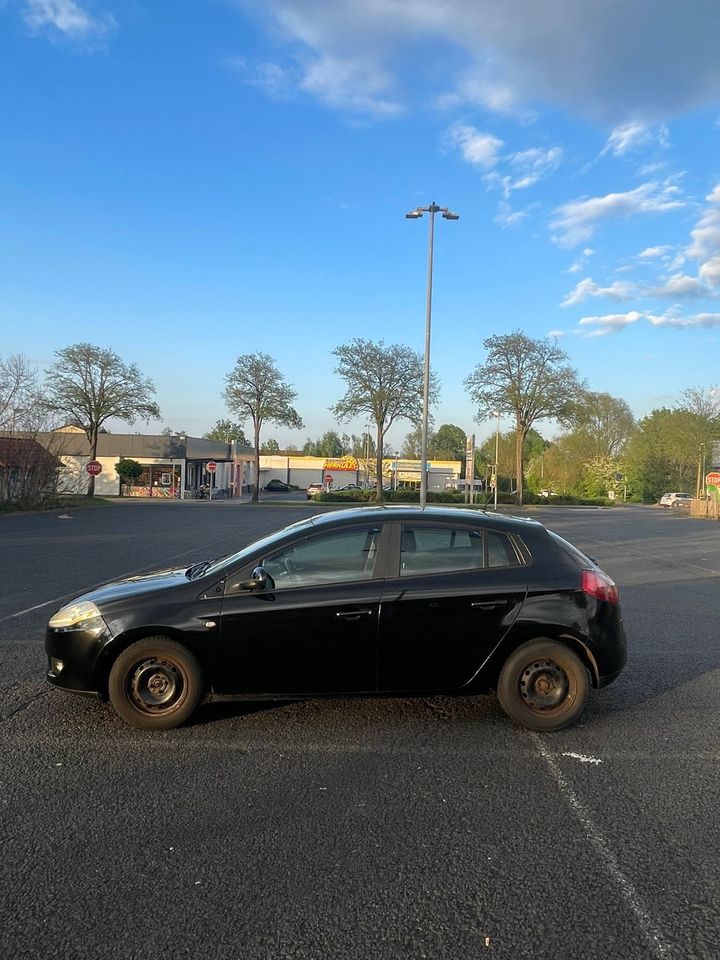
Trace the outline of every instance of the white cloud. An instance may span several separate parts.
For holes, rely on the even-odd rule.
[[[599,337],[618,332],[642,319],[644,314],[636,311],[631,311],[625,314],[612,314],[601,316],[583,317],[579,322],[579,327],[583,329],[584,337]]]
[[[508,161],[515,172],[515,179],[508,184],[508,191],[527,188],[534,185],[542,179],[555,171],[562,161],[564,151],[559,147],[552,147],[547,150],[532,148],[509,155]]]
[[[644,123],[637,121],[630,121],[614,128],[611,133],[601,155],[611,152],[614,156],[622,156],[646,146],[655,145],[665,148],[668,143],[669,134],[666,127],[662,126],[656,131]]]
[[[74,0],[23,0],[23,19],[32,33],[45,33],[49,35],[87,43],[98,42],[114,30],[117,24],[113,16],[108,13],[99,13],[94,16],[89,13]]]
[[[638,259],[647,259],[645,260],[663,258],[672,253],[672,247],[668,245],[659,245],[646,248],[638,254]]]
[[[357,60],[323,56],[308,64],[299,85],[302,90],[313,95],[330,107],[364,114],[377,118],[394,116],[404,111],[400,103],[385,96],[391,87],[391,78],[385,71],[376,65]]]
[[[685,298],[709,297],[713,295],[712,291],[698,279],[685,275],[677,274],[672,276],[662,285],[648,289],[648,295],[653,297]]]
[[[358,82],[353,103],[357,110],[365,104],[377,112],[377,89],[371,89],[375,74],[388,77],[381,99],[397,104],[392,93],[401,70],[433,85],[425,101],[444,95],[446,102],[480,104],[483,108],[503,112],[521,110],[541,103],[600,118],[612,125],[651,124],[706,104],[716,104],[720,95],[720,74],[717,69],[717,8],[713,2],[698,3],[690,16],[678,0],[630,0],[622,4],[558,0],[550,4],[529,3],[525,0],[442,0],[377,0],[363,4],[353,0],[227,0],[267,23],[274,42],[285,41],[288,57],[297,61],[351,63]],[[320,84],[323,102],[347,107],[343,98],[329,98],[327,85]],[[615,135],[618,149],[633,136],[626,129],[624,141]],[[428,57],[431,45],[442,52]],[[363,78],[372,85],[364,89]]]
[[[521,110],[515,94],[509,86],[490,81],[481,75],[477,75],[473,70],[458,80],[455,89],[451,92],[445,92],[437,96],[434,101],[436,106],[441,109],[447,109],[467,104],[477,105],[491,112],[502,115],[518,115],[527,120],[532,119],[533,115],[527,111]]]
[[[483,132],[474,127],[459,122],[452,125],[447,132],[447,139],[450,145],[459,151],[464,161],[477,168],[490,169],[496,166],[499,160],[499,152],[504,145],[504,142],[491,134]]]
[[[294,93],[294,83],[288,71],[278,64],[270,62],[252,62],[243,57],[238,56],[231,59],[230,64],[243,78],[247,83],[260,89],[272,99],[286,99]]]
[[[674,184],[667,182],[662,184],[650,182],[624,193],[611,193],[604,196],[572,201],[555,209],[556,219],[549,224],[555,240],[562,247],[572,247],[590,238],[599,224],[610,219],[623,219],[631,216],[661,213],[684,207],[684,201],[678,199],[679,189]]]
[[[660,285],[654,286],[626,281],[616,281],[608,286],[602,287],[590,278],[580,281],[572,292],[561,302],[562,307],[572,306],[580,303],[589,298],[604,298],[620,302],[642,298],[692,299],[702,297],[714,297],[714,291],[704,284],[698,278],[677,274],[672,276]]]
[[[720,183],[706,197],[708,206],[691,232],[692,242],[685,252],[687,256],[700,262],[699,276],[714,286],[720,286]]]
[[[504,201],[499,201],[498,208],[495,217],[495,222],[506,228],[514,226],[521,222],[527,217],[527,211],[514,211],[508,203]]]
[[[555,329],[548,332],[547,336],[553,338],[558,339],[562,338],[566,336],[565,331]]]
[[[669,312],[664,315],[658,316],[647,314],[647,318],[652,325],[658,327],[668,327],[682,329],[711,328],[720,326],[720,313],[701,313],[690,316],[679,316],[674,313]]]
[[[620,301],[634,299],[642,292],[638,285],[627,281],[617,281],[608,287],[601,287],[590,278],[586,278],[578,283],[574,289],[561,304],[562,307],[574,305],[579,303],[590,297],[603,297],[613,300]]]

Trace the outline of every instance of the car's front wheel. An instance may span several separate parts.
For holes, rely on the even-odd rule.
[[[179,726],[187,720],[196,708],[202,693],[202,671],[196,659],[188,649],[169,638],[158,636],[143,639],[134,643],[119,655],[110,671],[108,689],[111,702],[118,715],[130,725],[143,729],[167,730]]]
[[[584,710],[589,693],[590,683],[588,672],[584,664],[574,652],[558,642],[549,640],[535,640],[524,644],[509,656],[501,671],[497,687],[497,696],[502,707],[509,716],[530,729],[538,731],[556,731],[574,722]]]

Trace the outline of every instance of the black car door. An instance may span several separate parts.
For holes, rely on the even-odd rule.
[[[376,646],[382,579],[380,574],[382,526],[367,523],[323,533],[304,534],[298,541],[263,559],[263,568],[269,577],[266,590],[248,590],[243,584],[252,571],[242,570],[227,578],[222,606],[219,653],[214,687],[218,692],[242,694],[291,694],[373,692],[376,688]]]
[[[507,533],[462,524],[413,521],[397,525],[393,540],[395,556],[394,571],[389,568],[383,591],[378,644],[378,690],[385,691],[455,690],[468,683],[509,629],[517,616],[527,593],[528,569],[522,551]]]

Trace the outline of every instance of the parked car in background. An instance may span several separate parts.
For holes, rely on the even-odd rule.
[[[318,494],[323,492],[325,487],[320,483],[310,483],[308,486],[306,491],[307,499],[311,499]]]
[[[686,506],[689,506],[690,502],[696,499],[694,495],[688,493],[678,492],[664,493],[659,501],[662,508],[671,508],[675,509]]]
[[[349,483],[334,489],[341,491],[358,490],[362,490],[361,486],[355,483]]]
[[[291,491],[296,488],[289,484],[278,479],[271,479],[265,486],[263,489],[268,492],[286,492]]]
[[[295,523],[226,557],[110,583],[69,602],[51,617],[46,631],[47,680],[55,686],[108,699],[125,722],[142,729],[166,730],[184,723],[202,700],[248,700],[347,695],[418,696],[434,693],[470,695],[494,690],[507,715],[533,730],[556,731],[577,720],[584,708],[591,688],[611,684],[626,663],[626,642],[615,583],[590,558],[536,521],[443,508],[367,507],[328,513]]]

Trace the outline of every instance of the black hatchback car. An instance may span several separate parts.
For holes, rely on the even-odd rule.
[[[110,583],[76,599],[52,616],[47,631],[48,680],[57,687],[110,699],[117,713],[134,727],[165,730],[186,722],[202,699],[289,699],[322,695],[419,695],[434,692],[468,694],[494,691],[509,716],[533,730],[557,730],[576,720],[585,706],[590,686],[602,687],[618,677],[627,655],[616,585],[591,559],[537,522],[449,508],[364,507],[317,516],[292,525],[223,558]]]

